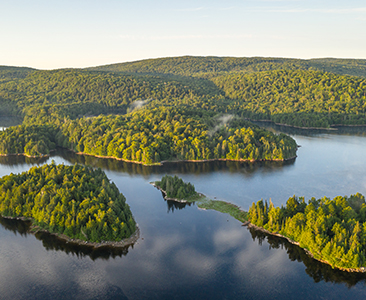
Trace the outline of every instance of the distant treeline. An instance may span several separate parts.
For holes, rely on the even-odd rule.
[[[94,242],[107,241],[119,241],[130,236],[136,229],[136,225],[129,207],[124,196],[120,193],[115,185],[109,181],[104,172],[99,169],[94,170],[89,167],[78,165],[71,166],[59,165],[52,164],[32,168],[27,172],[17,175],[11,174],[0,178],[0,215],[7,217],[23,217],[32,219],[33,224],[52,233],[59,233],[64,234],[71,238]]]
[[[301,247],[310,251],[315,258],[327,262],[334,267],[356,269],[366,266],[366,208],[365,197],[358,193],[349,197],[343,197],[339,196],[332,199],[326,198],[318,199],[312,198],[306,203],[304,198],[298,198],[294,196],[288,199],[285,207],[276,207],[270,202],[269,204],[261,200],[251,206],[249,213],[249,218],[250,222],[273,233],[278,233],[289,238],[294,241],[299,242]]]
[[[330,72],[342,75],[351,75],[355,76],[366,77],[366,60],[362,59],[338,59],[330,58],[305,60],[300,59],[261,57],[209,57],[185,56],[178,57],[151,59],[124,63],[120,63],[89,68],[86,70],[93,70],[113,72],[153,74],[169,74],[200,77],[213,77],[218,74],[227,73],[235,73],[239,72],[250,73],[275,70],[316,70],[326,72]]]
[[[347,60],[327,59],[307,60],[272,58],[231,58],[209,57],[178,57],[150,60],[84,69],[69,69],[49,71],[42,71],[26,68],[0,67],[0,104],[0,115],[20,115],[24,117],[33,117],[41,110],[45,110],[48,115],[55,115],[62,118],[76,119],[85,116],[94,116],[102,114],[123,114],[145,105],[151,108],[158,106],[180,106],[188,105],[198,110],[204,110],[217,113],[229,113],[255,120],[262,119],[271,120],[277,123],[303,127],[321,127],[326,128],[333,125],[355,125],[366,124],[365,94],[366,90],[366,60]],[[357,75],[352,77],[344,74]]]

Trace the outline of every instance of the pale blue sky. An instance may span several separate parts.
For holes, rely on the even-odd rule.
[[[48,0],[0,0],[0,65],[26,66],[44,69],[71,67],[83,67],[160,57],[189,55],[210,56],[229,56],[248,57],[253,56],[307,58],[328,57],[351,58],[366,58],[366,0],[352,0],[268,0],[186,1],[108,0],[101,1],[65,0],[60,1]]]

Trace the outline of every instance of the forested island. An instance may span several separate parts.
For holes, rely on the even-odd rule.
[[[242,210],[237,206],[233,204],[223,201],[219,200],[212,200],[208,198],[204,195],[195,191],[195,187],[190,183],[186,183],[180,178],[176,176],[164,175],[160,181],[159,180],[151,183],[162,192],[165,200],[187,203],[195,203],[200,209],[209,210],[214,210],[231,215],[233,217],[241,222],[247,222],[248,218],[248,213]]]
[[[306,203],[303,197],[298,198],[294,196],[288,199],[286,206],[276,207],[270,202],[269,204],[261,200],[251,206],[249,212],[249,221],[256,226],[259,230],[263,229],[267,232],[274,235],[286,237],[289,241],[298,245],[306,250],[309,255],[316,259],[342,270],[354,272],[366,272],[366,208],[365,197],[358,193],[349,197],[338,196],[333,199],[326,198],[318,199],[312,198]]]
[[[77,164],[73,166],[57,165],[53,163],[39,167],[33,167],[28,171],[17,175],[11,174],[0,178],[0,216],[11,218],[28,219],[32,221],[33,231],[44,230],[69,240],[73,239],[77,242],[99,243],[115,245],[134,234],[137,229],[136,224],[125,198],[118,190],[114,183],[110,183],[104,172],[100,169],[95,169]]]
[[[153,183],[154,187],[155,186],[163,192],[166,200],[185,201],[192,201],[193,199],[197,199],[201,196],[195,191],[195,187],[190,183],[186,183],[180,178],[176,176],[173,177],[168,175],[164,175],[161,180]]]

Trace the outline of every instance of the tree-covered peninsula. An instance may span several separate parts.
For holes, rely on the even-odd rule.
[[[46,125],[22,125],[10,128],[0,133],[0,154],[25,153],[29,155],[46,154],[56,146],[67,148],[76,152],[103,157],[110,157],[149,165],[163,161],[177,161],[181,160],[198,161],[214,159],[255,161],[256,160],[285,160],[296,156],[297,144],[292,138],[284,134],[275,134],[237,117],[225,115],[217,116],[212,113],[185,108],[163,107],[156,108],[144,108],[122,116],[103,116],[73,120],[66,120],[51,122],[47,116],[29,123]]]
[[[338,196],[333,199],[326,198],[318,199],[312,198],[306,203],[304,198],[298,198],[294,196],[288,199],[285,207],[275,207],[270,201],[270,204],[261,200],[251,206],[249,212],[249,219],[251,223],[268,231],[269,233],[281,235],[299,244],[299,246],[307,250],[314,258],[329,264],[334,267],[350,271],[363,271],[366,266],[366,208],[365,197],[358,193],[349,197]]]
[[[24,172],[18,175],[11,174],[0,178],[0,214],[4,217],[31,219],[34,227],[56,234],[63,234],[70,238],[88,242],[117,241],[130,237],[136,230],[136,225],[129,207],[124,196],[118,190],[114,183],[110,183],[104,172],[100,169],[94,170],[90,167],[78,165],[70,166],[52,164],[36,167],[32,167],[28,172]]]

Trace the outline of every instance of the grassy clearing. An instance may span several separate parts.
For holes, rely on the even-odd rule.
[[[237,206],[233,204],[223,201],[215,200],[211,200],[206,198],[206,200],[196,203],[199,208],[204,209],[208,209],[215,210],[220,212],[229,214],[230,215],[241,222],[244,222],[248,220],[248,213],[244,211],[243,211]]]

